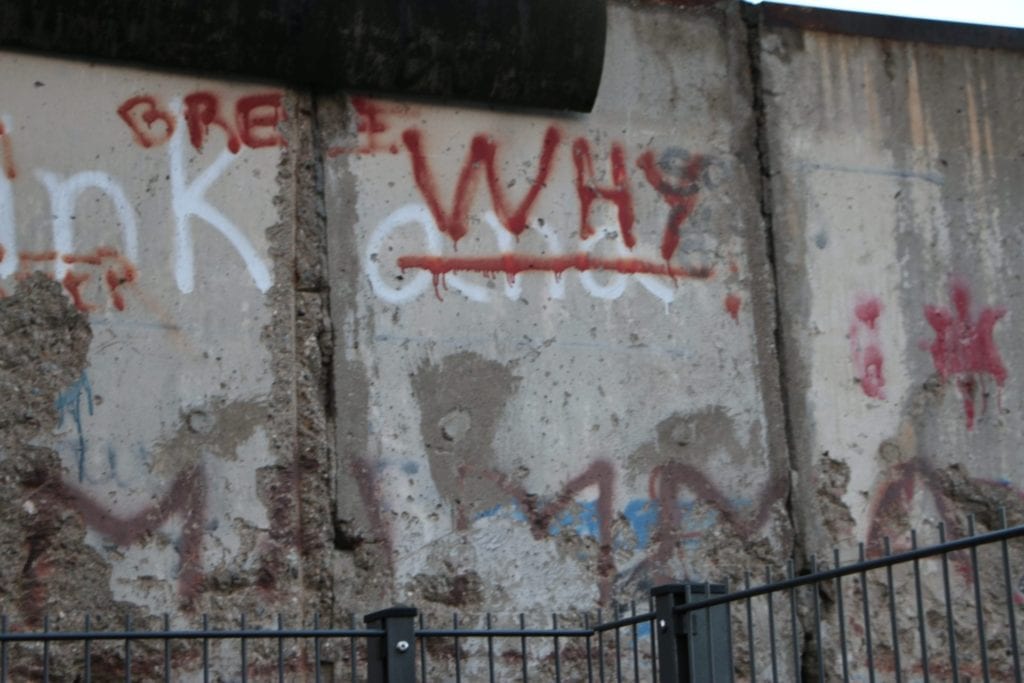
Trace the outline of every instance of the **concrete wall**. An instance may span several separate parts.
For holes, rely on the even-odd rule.
[[[0,470],[1,606],[21,624],[38,624],[45,613],[217,614],[284,612],[295,620],[406,601],[430,610],[567,610],[639,597],[660,580],[736,578],[743,566],[779,565],[864,539],[875,553],[886,535],[904,545],[909,526],[960,535],[970,511],[989,529],[1001,504],[1020,522],[1020,398],[1014,390],[1017,316],[1022,98],[1021,52],[828,33],[778,22],[744,23],[738,4],[612,3],[602,86],[592,115],[576,115],[309,93],[8,53],[0,58]]]
[[[45,612],[107,610],[109,601],[136,606],[144,613],[222,608],[228,596],[253,609],[265,599],[298,610],[305,567],[293,537],[300,522],[293,499],[299,345],[292,266],[296,228],[296,162],[303,151],[295,96],[277,87],[218,82],[6,53],[0,63],[0,150],[0,273],[4,392],[0,412],[0,466],[3,470],[4,608],[33,623]]]
[[[784,506],[788,488],[786,449],[781,438],[775,357],[757,339],[769,337],[773,316],[759,196],[745,31],[736,7],[690,10],[612,7],[604,76],[593,115],[562,117],[375,100],[321,101],[326,150],[326,187],[339,435],[339,520],[354,544],[374,542],[384,556],[367,571],[382,595],[468,608],[592,604],[615,595],[641,595],[653,582],[676,576],[710,577],[727,565],[788,554],[792,533]],[[536,588],[559,584],[554,594]]]
[[[1022,398],[1014,379],[1024,360],[1017,336],[1022,332],[1020,243],[1024,200],[1020,192],[1024,110],[1023,54],[1016,52],[838,35],[768,24],[760,42],[771,183],[771,218],[784,345],[785,383],[793,433],[794,505],[805,550],[830,558],[832,546],[846,549],[866,539],[870,555],[882,553],[887,536],[894,550],[910,548],[909,529],[918,528],[922,545],[938,541],[940,523],[951,538],[967,534],[967,514],[976,514],[979,532],[1001,527],[998,508],[1005,505],[1012,523],[1024,522],[1021,489]],[[953,560],[955,591],[972,589],[966,554]],[[938,561],[925,565],[925,593],[941,595]],[[995,591],[1003,576],[986,560],[981,584]],[[1010,676],[1005,650],[993,648],[993,671]],[[964,615],[958,634],[964,644],[974,642],[976,625]],[[997,642],[1006,628],[1002,619],[990,618],[989,641]],[[977,653],[963,653],[962,671],[978,671]],[[881,653],[878,669],[893,668],[892,653]],[[1014,582],[1021,576],[1021,558],[1014,558]]]

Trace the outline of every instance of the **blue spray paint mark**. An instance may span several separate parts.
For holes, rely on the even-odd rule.
[[[634,499],[627,504],[624,513],[634,532],[636,539],[636,548],[644,549],[650,546],[653,529],[657,522],[660,511],[660,507],[657,501],[646,499]]]
[[[93,415],[94,407],[92,388],[87,375],[83,370],[81,377],[77,380],[64,392],[59,395],[55,402],[55,408],[59,416],[58,429],[64,425],[65,414],[69,414],[75,425],[77,436],[76,452],[78,464],[78,482],[84,481],[85,459],[87,447],[82,421],[82,398],[85,394],[88,415]]]
[[[572,528],[578,536],[598,537],[599,531],[599,522],[597,512],[597,500],[582,503],[578,503],[580,510],[576,511],[566,511],[550,523],[548,530],[550,535],[558,535],[563,528]]]
[[[507,518],[517,522],[526,523],[527,519],[526,515],[522,512],[518,504],[500,504],[486,510],[480,512],[475,516],[474,520],[499,517]]]

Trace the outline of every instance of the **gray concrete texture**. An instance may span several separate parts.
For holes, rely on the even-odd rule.
[[[320,102],[326,149],[326,188],[339,433],[339,522],[356,544],[374,543],[387,559],[369,570],[388,575],[380,598],[478,609],[559,608],[606,602],[614,595],[643,595],[652,583],[680,576],[707,578],[749,561],[786,555],[792,534],[785,507],[789,473],[779,423],[774,357],[756,340],[771,337],[772,309],[758,191],[759,172],[744,26],[735,7],[690,11],[612,6],[604,75],[593,115],[562,117],[374,100]]]
[[[1014,377],[1024,361],[1017,339],[1022,330],[1020,246],[1024,197],[1019,190],[1024,149],[1024,55],[1015,52],[893,41],[766,26],[760,46],[771,193],[771,219],[782,325],[784,377],[793,434],[794,504],[800,536],[807,552],[830,558],[832,547],[850,548],[855,540],[866,540],[869,554],[881,553],[887,536],[894,550],[910,548],[909,528],[917,527],[922,543],[937,542],[940,523],[950,538],[965,535],[967,514],[976,514],[978,531],[1000,528],[999,507],[1006,507],[1011,523],[1023,523],[1020,450],[1024,413]],[[965,556],[955,559],[955,592],[973,588]],[[941,592],[938,561],[925,564],[925,594]],[[957,636],[966,644],[977,641],[974,619],[962,614]],[[993,672],[1011,676],[1005,650],[993,646]],[[1006,634],[1001,615],[989,619],[989,641],[998,643]],[[978,671],[977,652],[963,654],[962,672]],[[991,590],[1002,585],[1002,576],[984,574],[981,582]],[[893,671],[892,652],[881,654],[877,669]],[[934,673],[950,675],[948,662],[935,662]],[[1012,569],[1015,584],[1022,573],[1019,556]],[[943,613],[927,613],[931,623]]]
[[[1021,523],[1021,398],[1015,387],[1019,248],[1024,106],[1021,53],[850,36],[744,22],[739,4],[611,3],[604,75],[593,114],[577,115],[297,92],[266,84],[217,81],[7,53],[0,56],[0,410],[0,607],[28,627],[50,614],[196,615],[312,618],[347,624],[347,613],[407,602],[429,612],[569,611],[644,597],[649,586],[671,579],[721,580],[866,540],[873,554],[887,535],[901,548],[912,525],[933,541],[937,524],[960,536],[969,512],[990,529],[1001,504]]]

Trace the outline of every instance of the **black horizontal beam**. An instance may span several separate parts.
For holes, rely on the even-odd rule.
[[[440,97],[519,106],[591,111],[603,68],[606,27],[605,0],[0,0],[0,46],[173,68],[278,80],[327,88]]]

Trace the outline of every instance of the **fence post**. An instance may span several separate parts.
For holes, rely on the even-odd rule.
[[[364,617],[364,623],[370,628],[385,630],[384,637],[368,637],[368,683],[415,683],[415,618],[418,614],[416,607],[396,606],[369,614]]]
[[[655,600],[655,621],[657,634],[659,680],[663,682],[698,683],[733,683],[732,664],[731,631],[728,603],[709,608],[676,615],[675,606],[701,601],[717,594],[724,594],[727,590],[722,584],[686,583],[652,587],[651,593]]]

